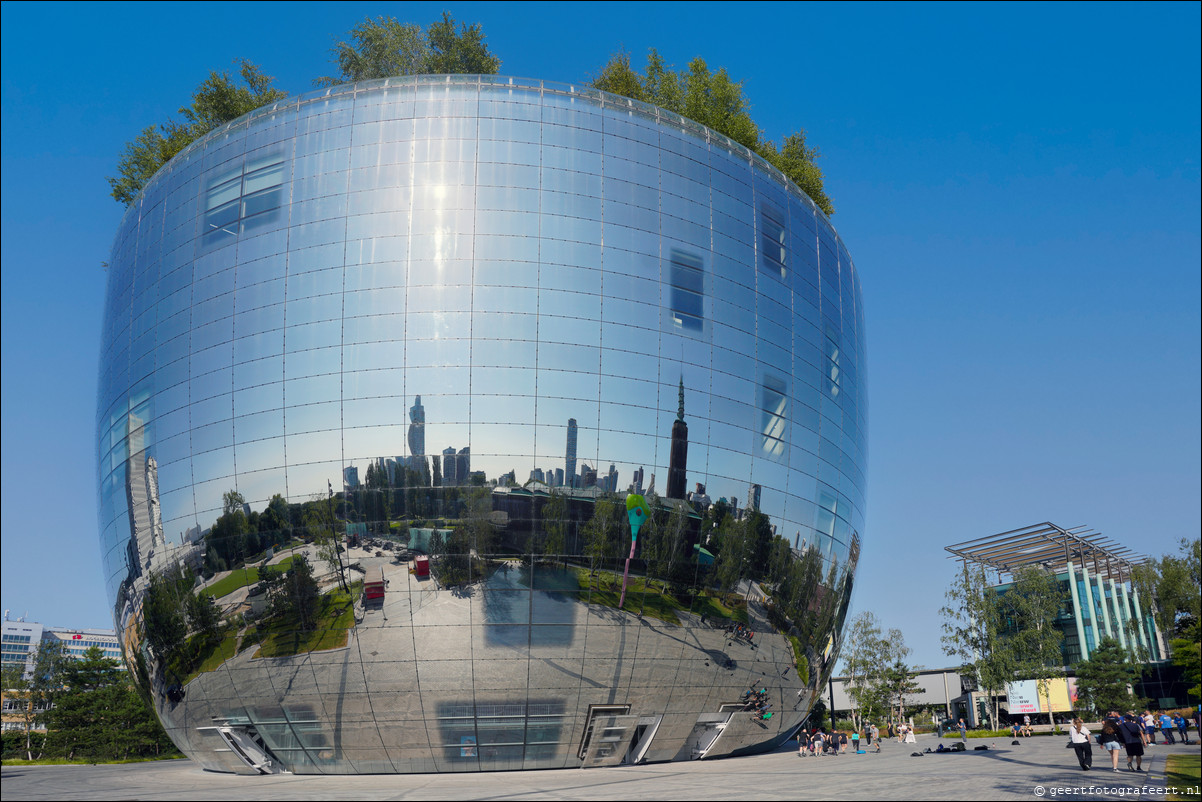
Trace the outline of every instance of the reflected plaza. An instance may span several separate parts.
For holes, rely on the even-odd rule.
[[[845,246],[822,211],[780,173],[730,139],[664,110],[588,88],[490,76],[426,76],[351,84],[277,102],[207,135],[163,167],[123,217],[110,257],[97,415],[101,536],[106,585],[126,660],[175,743],[202,767],[223,772],[331,774],[515,770],[691,760],[771,750],[794,732],[824,688],[838,654],[863,533],[867,449],[864,321],[859,280]],[[643,498],[647,520],[634,541],[626,508]]]

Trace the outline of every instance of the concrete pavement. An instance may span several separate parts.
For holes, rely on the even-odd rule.
[[[0,800],[106,800],[117,799],[182,800],[235,799],[258,800],[393,799],[534,800],[799,799],[814,800],[967,799],[996,800],[1053,798],[1108,799],[1134,795],[1162,798],[1164,758],[1167,754],[1196,752],[1197,746],[1151,747],[1143,774],[1110,772],[1108,756],[1096,748],[1093,772],[1081,772],[1065,736],[1035,737],[1011,747],[1009,739],[970,740],[969,747],[992,743],[990,751],[911,757],[911,752],[937,747],[936,736],[919,736],[917,746],[885,742],[882,754],[847,754],[837,757],[799,758],[794,749],[747,757],[609,768],[494,773],[343,776],[284,775],[249,777],[205,772],[186,760],[125,765],[3,768]]]

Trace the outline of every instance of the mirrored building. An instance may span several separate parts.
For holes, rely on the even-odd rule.
[[[847,250],[822,211],[774,169],[729,139],[663,110],[586,88],[487,76],[432,76],[348,85],[282,101],[217,130],[178,155],[152,179],[121,222],[110,262],[98,405],[99,505],[107,588],[127,661],[177,745],[205,768],[239,772],[427,772],[554,768],[707,758],[770,749],[796,730],[825,684],[837,655],[863,532],[866,450],[864,323],[859,281]],[[626,501],[634,493],[646,499],[647,519],[633,541]]]

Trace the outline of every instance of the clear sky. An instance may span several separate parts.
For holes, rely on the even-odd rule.
[[[1159,555],[1200,533],[1200,47],[1200,4],[1102,4],[408,3],[70,4],[4,3],[2,34],[2,549],[2,605],[45,625],[111,627],[97,543],[94,409],[105,262],[122,210],[107,186],[124,142],[174,114],[208,73],[244,56],[262,66],[290,95],[309,91],[313,77],[332,73],[328,49],[367,14],[427,25],[448,8],[459,21],[480,22],[507,75],[571,82],[585,81],[623,47],[640,66],[650,46],[679,68],[698,55],[744,81],[756,121],[776,140],[800,127],[819,150],[839,228],[864,282],[868,343],[869,451],[867,524],[852,614],[867,608],[904,633],[917,664],[943,666],[938,612],[954,568],[942,546],[1043,521],[1088,526],[1148,554]]]

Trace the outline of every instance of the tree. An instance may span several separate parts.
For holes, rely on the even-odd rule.
[[[1062,652],[1063,632],[1054,624],[1065,603],[1065,594],[1059,581],[1053,573],[1037,566],[1023,566],[1013,571],[1013,582],[1001,596],[1002,611],[1006,624],[1002,632],[1004,647],[1013,655],[1015,678],[1036,679],[1040,695],[1047,699],[1050,680],[1063,677],[1063,659]],[[1048,715],[1050,725],[1054,723],[1050,709]]]
[[[648,54],[646,72],[641,75],[631,67],[629,53],[615,53],[590,84],[595,88],[659,106],[713,129],[757,153],[793,181],[828,215],[834,214],[834,206],[823,188],[823,173],[816,163],[819,150],[806,145],[805,132],[800,130],[785,137],[780,147],[761,137],[762,133],[750,115],[750,103],[745,94],[743,83],[732,80],[723,67],[713,73],[703,59],[695,58],[686,70],[676,71],[666,66],[656,50],[652,48]]]
[[[464,23],[456,33],[454,18],[445,10],[441,20],[430,25],[426,34],[429,52],[423,71],[428,74],[495,74],[500,70],[501,60],[490,53],[484,41],[485,37],[479,23],[469,26]]]
[[[63,660],[56,681],[60,689],[46,721],[49,729],[48,748],[52,754],[70,759],[109,760],[158,755],[175,749],[150,708],[134,689],[128,675],[115,660],[105,658],[98,648],[92,647],[79,659]]]
[[[559,560],[566,550],[566,537],[568,525],[567,519],[569,508],[566,495],[552,491],[541,509],[542,528],[545,533],[540,554]],[[535,549],[535,553],[539,553],[539,549]]]
[[[7,711],[16,721],[25,738],[25,751],[28,760],[34,760],[33,732],[42,727],[53,709],[60,687],[59,675],[62,664],[69,659],[61,641],[44,641],[31,650],[31,658],[26,662],[6,664],[0,672],[0,680],[7,695],[19,701],[18,710]],[[41,749],[46,744],[42,740]]]
[[[397,76],[425,74],[497,74],[501,61],[489,52],[481,26],[462,24],[457,33],[454,18],[445,11],[441,20],[433,24],[425,31],[417,24],[402,24],[392,17],[366,18],[349,32],[352,41],[341,41],[331,50],[339,75],[319,78],[314,83],[319,86],[332,86],[343,83]]]
[[[1202,647],[1199,636],[1199,625],[1195,622],[1190,633],[1187,633],[1186,637],[1173,639],[1171,643],[1172,653],[1172,663],[1183,669],[1184,680],[1191,685],[1187,690],[1187,694],[1197,700],[1202,696]]]
[[[300,631],[311,631],[317,627],[320,591],[311,566],[304,554],[295,554],[286,572],[275,569],[265,569],[259,574],[266,587],[270,615],[284,621],[293,622]]]
[[[858,728],[862,717],[870,720],[879,718],[884,711],[877,689],[877,680],[886,662],[885,643],[879,621],[873,613],[865,611],[853,620],[844,649],[844,670],[848,677],[847,690],[853,706],[851,711]]]
[[[598,497],[595,502],[592,516],[585,526],[584,532],[585,542],[585,555],[590,558],[592,574],[599,568],[598,564],[608,558],[616,558],[620,551],[620,538],[626,516],[624,506],[619,505],[614,498]]]
[[[1102,715],[1110,711],[1123,711],[1140,705],[1134,703],[1130,688],[1139,677],[1139,669],[1115,638],[1104,637],[1091,654],[1090,659],[1079,663],[1076,669],[1076,683],[1078,694],[1078,707]]]
[[[1184,537],[1180,542],[1180,555],[1166,555],[1134,568],[1132,583],[1143,610],[1151,613],[1160,631],[1170,637],[1171,658],[1173,663],[1183,669],[1186,682],[1190,684],[1187,693],[1196,698],[1202,696],[1202,648],[1198,645],[1202,637],[1202,599],[1198,591],[1202,576],[1202,539],[1195,538],[1192,542]]]
[[[891,718],[897,721],[905,720],[907,697],[924,692],[924,688],[920,687],[915,680],[916,671],[899,657],[883,669],[881,681],[881,691],[888,706]],[[894,653],[908,654],[910,650],[902,645],[900,640],[901,632],[892,628],[889,632],[891,639],[895,634],[898,640],[889,642],[895,644]]]
[[[162,666],[166,667],[178,653],[187,638],[188,629],[184,614],[184,604],[179,592],[179,583],[164,574],[151,573],[142,604],[142,627],[145,641]]]
[[[349,587],[346,582],[341,553],[341,546],[337,535],[333,497],[332,492],[326,499],[316,494],[305,506],[303,514],[303,523],[307,535],[316,545],[318,558],[327,564],[331,570],[336,570],[340,587],[349,593]]]
[[[849,674],[848,691],[854,705],[853,716],[859,725],[860,718],[876,719],[886,714],[892,719],[904,718],[907,697],[923,691],[914,681],[914,670],[904,662],[911,651],[905,644],[902,632],[894,628],[883,634],[879,621],[873,613],[865,611],[853,621],[846,645],[845,670]]]
[[[1160,631],[1170,637],[1183,635],[1202,618],[1202,599],[1198,591],[1202,576],[1202,539],[1187,540],[1183,538],[1180,542],[1180,554],[1163,556],[1136,567],[1133,572],[1132,582],[1144,611],[1152,613]]]
[[[993,722],[998,720],[998,696],[1009,682],[1016,678],[1016,666],[1013,656],[1002,641],[1001,633],[1004,625],[1002,606],[997,591],[989,586],[986,572],[982,566],[964,563],[960,574],[945,594],[949,604],[941,609],[944,633],[942,640],[944,653],[963,660],[964,668],[993,699]]]
[[[239,86],[228,72],[212,72],[193,93],[192,103],[178,110],[183,118],[145,128],[133,141],[126,143],[118,164],[118,175],[107,179],[114,199],[128,206],[134,201],[145,185],[159,169],[190,144],[216,128],[258,108],[286,97],[286,93],[272,87],[273,78],[262,73],[258,66],[244,59],[234,61],[238,66],[243,85]]]
[[[259,518],[259,530],[261,537],[273,545],[283,545],[291,540],[291,524],[288,503],[280,494],[275,494]]]
[[[994,698],[993,721],[998,721],[998,696],[1008,683],[1021,679],[1037,679],[1040,694],[1046,696],[1050,680],[1063,675],[1060,645],[1064,636],[1054,624],[1064,604],[1064,594],[1055,576],[1039,567],[1026,566],[1013,570],[1013,582],[1002,590],[990,587],[984,567],[966,564],[946,595],[950,604],[941,610],[944,621],[943,645],[945,653],[964,659],[965,668],[976,677],[978,684]]]

